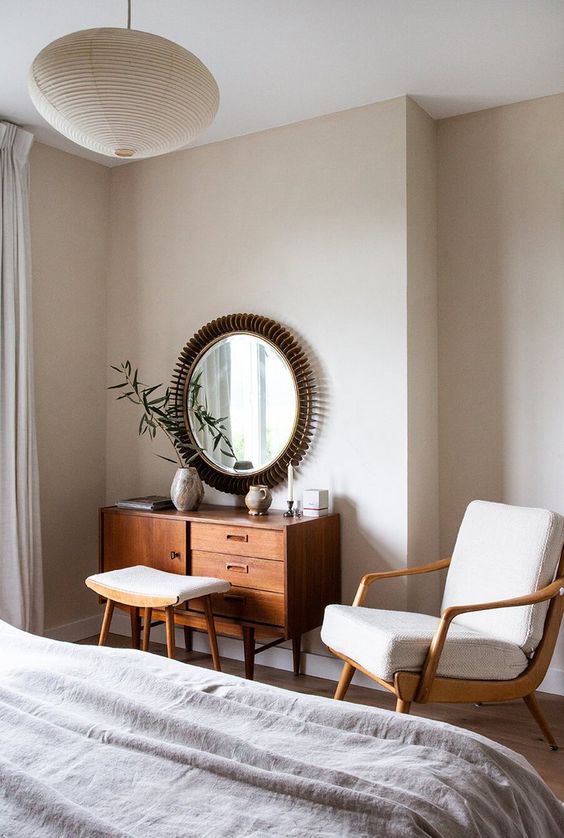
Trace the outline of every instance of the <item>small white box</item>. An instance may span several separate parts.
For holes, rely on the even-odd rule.
[[[329,512],[328,508],[320,509],[309,509],[303,508],[303,517],[319,517],[328,516]]]
[[[328,490],[310,489],[303,491],[303,514],[306,516],[315,517],[328,514],[329,500],[329,494]]]

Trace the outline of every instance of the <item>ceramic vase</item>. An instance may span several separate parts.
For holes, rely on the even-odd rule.
[[[269,488],[265,485],[252,485],[249,490],[245,498],[245,503],[248,509],[248,514],[254,516],[265,515],[272,504],[272,495]]]
[[[187,468],[178,468],[175,474],[172,484],[170,493],[172,502],[178,511],[192,511],[198,509],[204,497],[204,488],[196,467],[189,467]]]

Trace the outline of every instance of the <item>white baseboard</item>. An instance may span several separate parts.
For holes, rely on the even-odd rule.
[[[53,639],[74,642],[99,633],[101,614],[52,628],[46,631],[45,636]],[[343,663],[334,657],[305,652],[302,655],[301,672],[305,674],[330,680],[338,681]],[[256,659],[256,663],[287,671],[293,671],[292,649],[280,645],[264,651]],[[550,667],[546,676],[538,689],[543,692],[551,693],[564,696],[564,670]],[[242,642],[236,639],[220,637],[218,641],[221,656],[240,661],[244,659]],[[115,611],[112,623],[112,631],[126,636],[130,635],[130,617],[122,611]],[[194,632],[193,637],[193,650],[209,653],[207,634],[200,632]],[[381,689],[376,683],[358,671],[354,677],[354,683],[368,688]],[[151,633],[151,639],[165,644],[164,624],[154,628]],[[176,628],[176,645],[184,649],[184,635],[181,628]]]
[[[44,636],[51,639],[70,642],[75,642],[98,634],[100,630],[101,620],[101,614],[100,614],[45,630]]]

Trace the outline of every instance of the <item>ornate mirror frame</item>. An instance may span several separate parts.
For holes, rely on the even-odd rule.
[[[199,329],[182,350],[174,371],[171,387],[176,415],[184,419],[184,429],[179,439],[188,456],[192,453],[195,442],[190,429],[186,408],[189,383],[196,365],[207,350],[220,339],[235,334],[250,334],[261,338],[276,348],[284,358],[293,376],[297,397],[296,422],[288,443],[280,455],[263,469],[240,475],[228,473],[217,467],[200,453],[193,463],[204,482],[222,492],[245,495],[252,484],[265,484],[271,488],[286,479],[288,464],[297,465],[303,458],[311,442],[317,415],[316,385],[310,363],[298,342],[286,328],[276,321],[259,315],[249,314],[231,314],[215,319]]]

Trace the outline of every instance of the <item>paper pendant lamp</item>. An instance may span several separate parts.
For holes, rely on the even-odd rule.
[[[97,28],[72,33],[52,42],[37,55],[30,69],[28,85],[31,98],[38,111],[57,131],[84,147],[108,156],[138,159],[159,155],[183,147],[211,124],[219,106],[219,90],[214,77],[196,56],[172,41],[147,32],[122,28]]]

